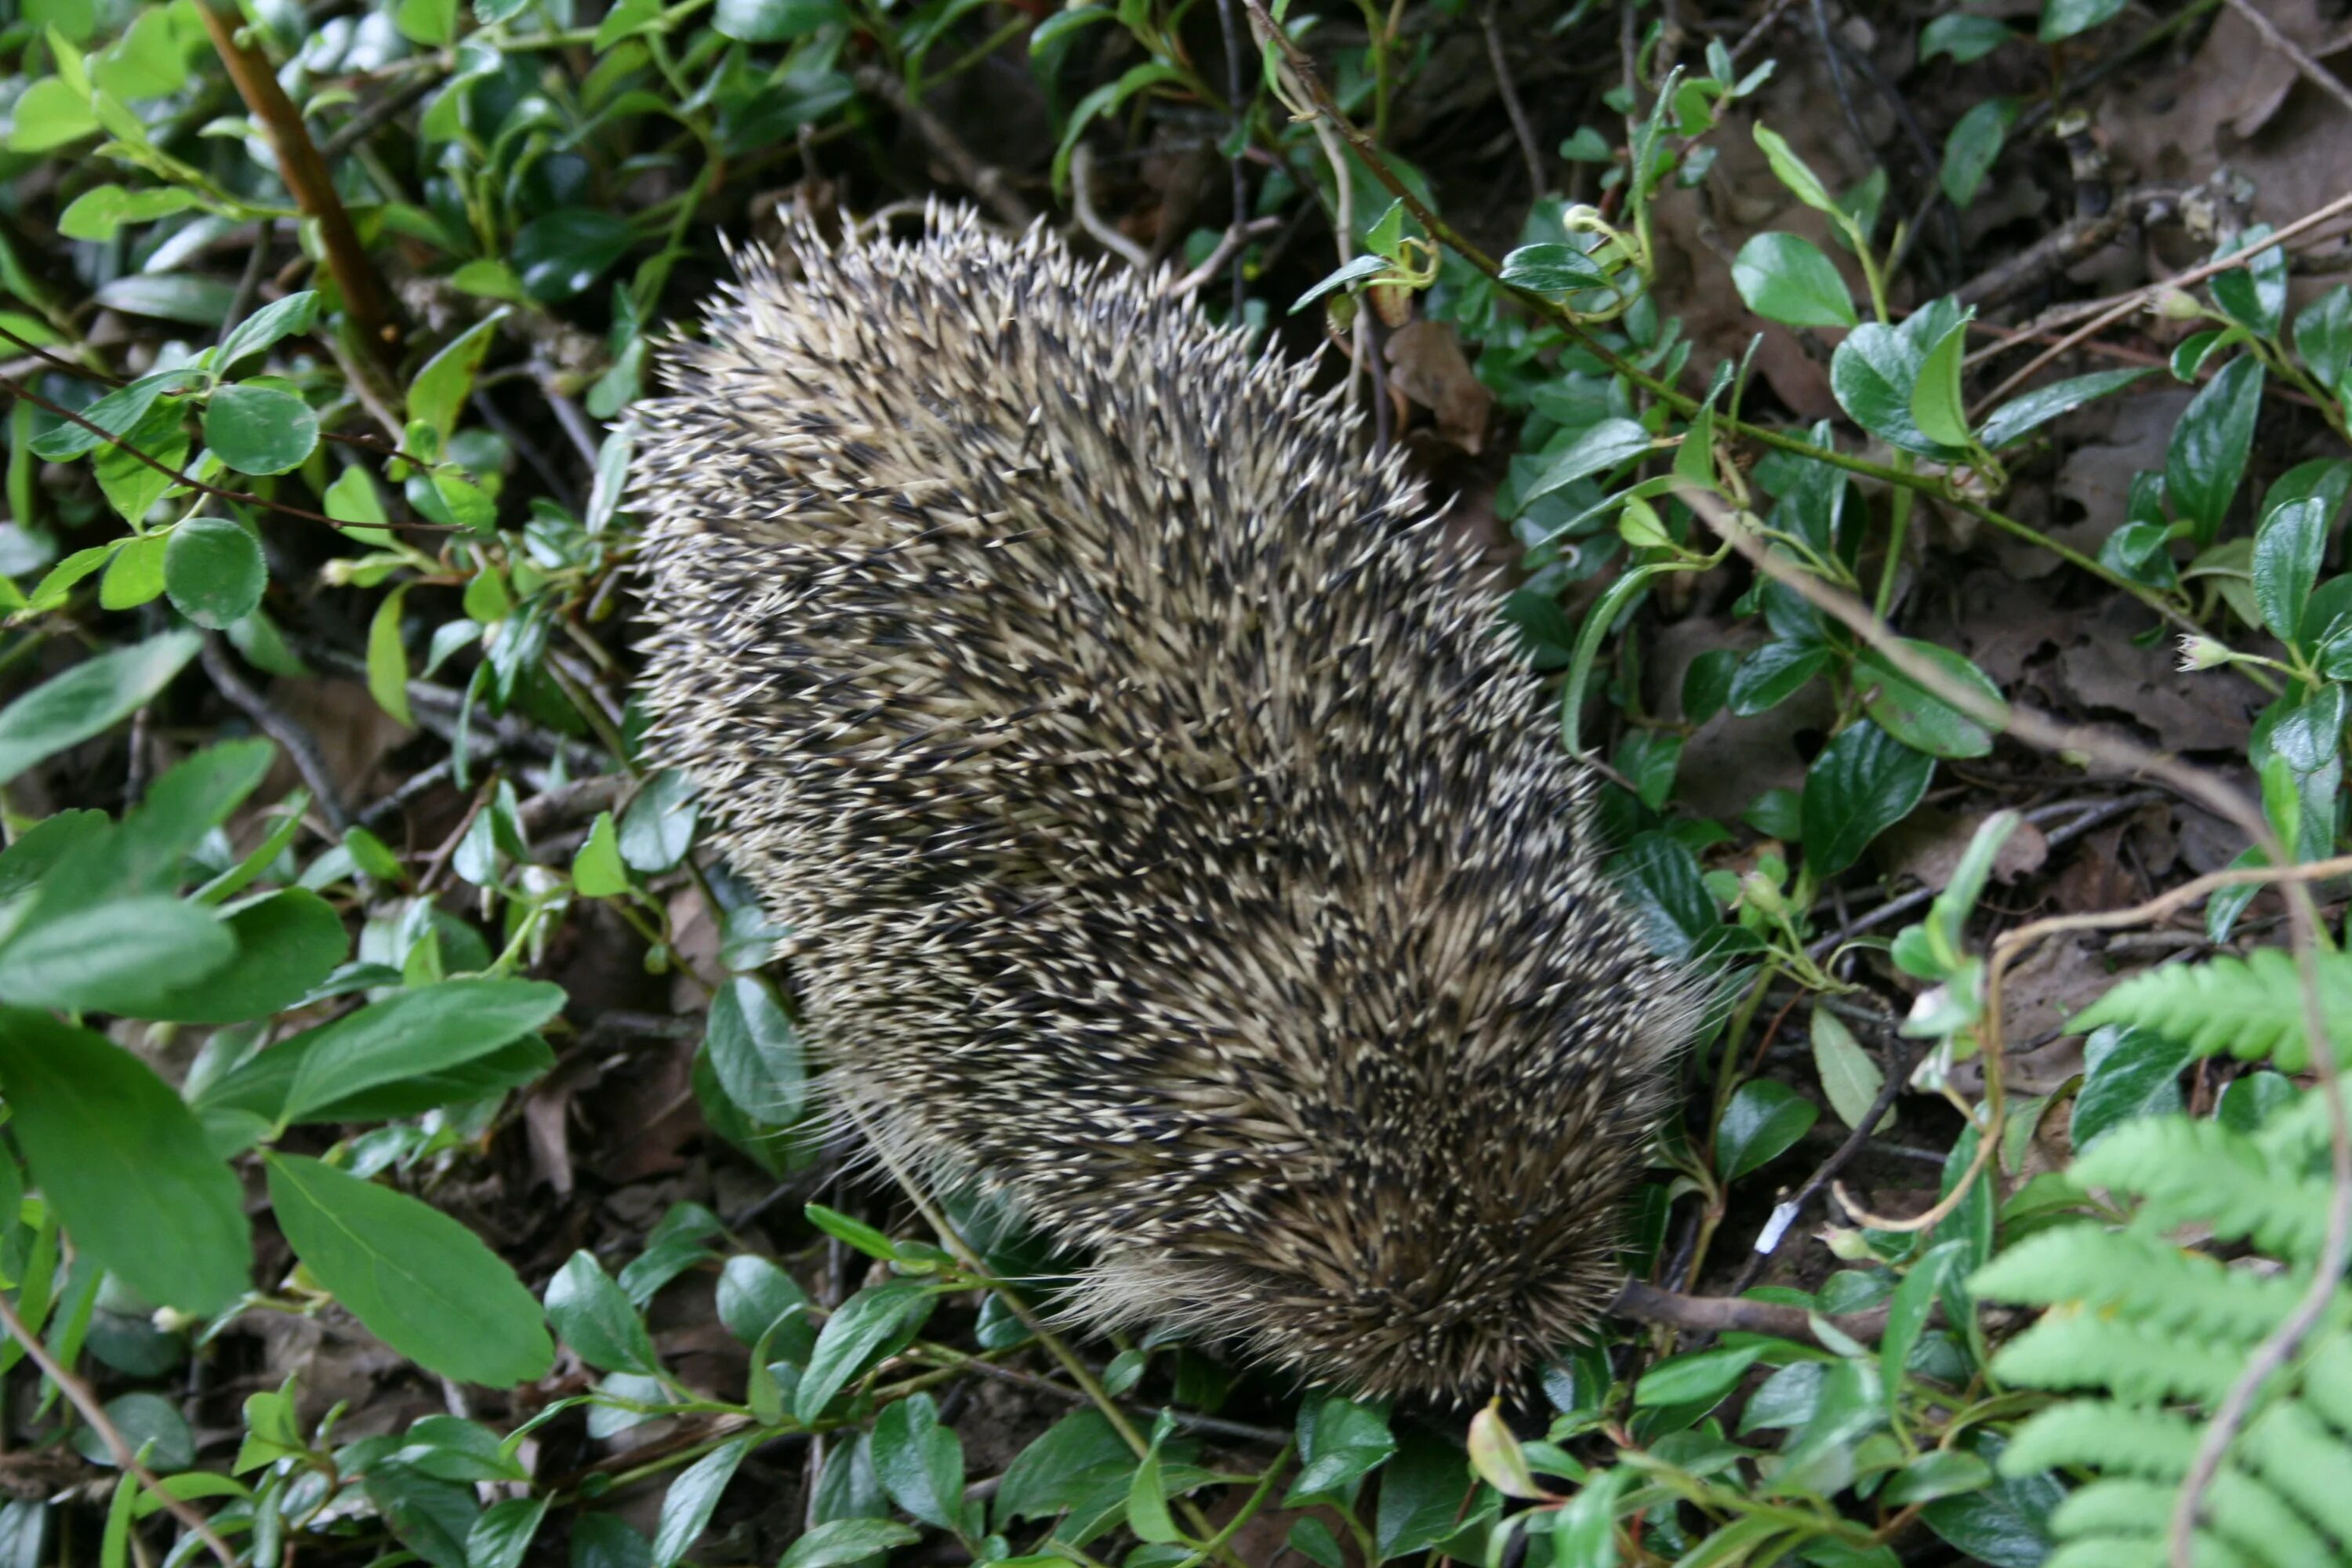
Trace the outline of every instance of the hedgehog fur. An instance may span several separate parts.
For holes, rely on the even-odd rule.
[[[963,211],[932,211],[920,239],[824,245],[800,228],[784,255],[743,256],[696,341],[666,351],[666,395],[635,411],[635,500],[644,520],[651,755],[698,781],[720,847],[782,922],[810,1037],[854,1120],[896,1156],[982,1181],[1051,1237],[1087,1251],[1074,1310],[1094,1323],[1181,1326],[1357,1394],[1481,1396],[1587,1332],[1617,1288],[1616,1224],[1698,1005],[1690,974],[1654,954],[1603,875],[1589,824],[1591,774],[1561,748],[1540,683],[1496,629],[1494,595],[1395,457],[1367,467],[1339,396],[1310,395],[1311,366],[1261,353],[1131,272],[1080,263],[1044,228],[1007,240]]]

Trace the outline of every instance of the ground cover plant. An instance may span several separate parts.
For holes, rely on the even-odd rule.
[[[15,0],[0,11],[0,384],[7,397],[0,598],[0,1566],[426,1563],[436,1568],[921,1563],[1197,1564],[2306,1564],[2352,1560],[2352,1156],[2337,1070],[2352,1022],[2343,796],[2352,585],[2339,536],[2352,484],[2352,92],[2334,73],[2345,19],[2314,0],[1277,5],[1267,0]],[[1054,1324],[1056,1260],[986,1205],[845,1162],[770,957],[782,937],[699,840],[692,787],[637,759],[625,425],[656,336],[724,275],[720,237],[772,237],[780,217],[903,226],[935,195],[1181,279],[1211,313],[1327,355],[1379,449],[1402,444],[1506,581],[1497,629],[1557,681],[1560,742],[1601,764],[1612,865],[1663,948],[1715,972],[1721,998],[1632,1223],[1625,1316],[1487,1408],[1391,1407],[1307,1390],[1181,1342],[1094,1340]]]

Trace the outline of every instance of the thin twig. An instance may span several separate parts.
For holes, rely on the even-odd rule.
[[[341,528],[345,524],[325,514],[274,500],[257,494],[215,486],[164,463],[74,411],[45,398],[14,378],[0,376],[0,388],[99,437],[148,467],[200,493],[235,503],[257,507],[308,521]],[[425,532],[460,532],[463,529],[415,521],[403,521],[367,525]]]
[[[1083,229],[1099,244],[1126,261],[1136,272],[1148,275],[1151,269],[1150,253],[1099,216],[1093,204],[1092,176],[1095,169],[1092,149],[1082,142],[1074,151],[1070,164],[1073,208]]]
[[[1269,216],[1229,227],[1213,250],[1191,272],[1180,278],[1172,278],[1162,286],[1162,294],[1178,298],[1196,290],[1215,276],[1230,258],[1239,265],[1238,259],[1249,240],[1260,235],[1270,233],[1282,226],[1283,219]],[[1238,322],[1239,313],[1237,306],[1234,319]]]
[[[24,1321],[12,1300],[0,1294],[0,1325],[100,1436],[118,1467],[159,1500],[163,1507],[201,1539],[225,1568],[238,1568],[238,1556],[201,1511],[171,1491],[142,1464],[89,1386],[62,1365]]]
[[[2352,193],[2347,193],[2279,229],[2260,244],[2133,290],[2040,353],[1980,399],[1969,416],[1975,421],[2063,354],[2135,312],[2165,290],[2188,289],[2211,277],[2247,265],[2262,254],[2352,210]]]
[[[219,0],[198,0],[196,10],[241,100],[263,126],[276,153],[279,174],[304,215],[318,223],[320,243],[351,320],[383,371],[397,371],[402,339],[394,306],[332,181],[331,173],[266,56],[240,36],[243,19],[219,7]]]
[[[219,691],[286,752],[310,791],[316,805],[338,837],[351,825],[334,780],[315,738],[299,721],[276,709],[242,679],[229,660],[218,634],[206,634],[199,652],[202,666]]]
[[[1504,107],[1514,131],[1530,183],[1532,199],[1541,200],[1547,191],[1539,149],[1506,59],[1502,37],[1496,16],[1496,5],[1490,2],[1482,13],[1482,25],[1487,53]]]
[[[982,162],[961,143],[941,120],[908,92],[898,75],[877,64],[868,64],[856,70],[854,80],[860,90],[878,99],[897,113],[949,167],[957,181],[973,192],[1006,223],[1025,229],[1034,220],[1034,215],[1001,170]]]
[[[2352,110],[2352,91],[2341,79],[2327,70],[2284,32],[2249,0],[2224,0],[2260,37],[2264,45],[2288,59],[2301,76],[2347,110]]]

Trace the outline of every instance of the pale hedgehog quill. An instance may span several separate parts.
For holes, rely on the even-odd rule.
[[[1368,466],[1339,396],[1310,395],[1311,366],[1264,353],[1129,271],[1081,263],[1041,227],[1014,241],[936,208],[914,242],[792,240],[799,278],[756,253],[663,365],[667,393],[635,410],[635,504],[644,520],[650,754],[698,781],[721,850],[793,933],[792,977],[832,1087],[896,1156],[984,1182],[1047,1234],[1090,1255],[1076,1310],[1096,1325],[1172,1323],[1356,1394],[1480,1397],[1586,1336],[1618,1286],[1617,1224],[1703,997],[1688,968],[1655,955],[1606,878],[1590,823],[1592,775],[1561,748],[1545,688],[1495,627],[1495,595],[1396,457]]]

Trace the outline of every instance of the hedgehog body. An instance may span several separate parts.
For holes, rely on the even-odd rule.
[[[790,931],[793,973],[812,1039],[856,1121],[896,1155],[979,1178],[1093,1261],[1074,1299],[1093,1322],[1180,1324],[1359,1393],[1478,1395],[1585,1333],[1616,1286],[1615,1224],[1696,1009],[1689,977],[1654,955],[1601,875],[1589,833],[1591,775],[1560,748],[1539,683],[1494,630],[1494,603],[1396,458],[1370,468],[1351,454],[1349,416],[1290,363],[1122,273],[1078,263],[1045,231],[1001,239],[965,214],[938,213],[913,243],[794,243],[800,279],[757,254],[667,363],[667,393],[636,412],[635,502],[645,519],[651,752],[697,779],[722,848]]]

